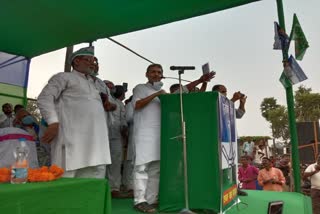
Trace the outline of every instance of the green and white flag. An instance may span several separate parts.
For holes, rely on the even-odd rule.
[[[307,41],[300,24],[296,15],[295,13],[294,15],[292,28],[290,36],[290,40],[294,40],[295,42],[295,58],[298,60],[302,60],[307,48],[309,47],[308,41]]]

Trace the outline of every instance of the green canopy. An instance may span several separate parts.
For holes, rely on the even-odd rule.
[[[257,1],[260,0],[26,0],[22,1],[16,0],[2,0],[0,10],[0,27],[1,31],[0,38],[0,51],[22,56],[32,57],[68,46],[84,42],[89,42],[101,38],[105,38],[151,27],[222,10]]]

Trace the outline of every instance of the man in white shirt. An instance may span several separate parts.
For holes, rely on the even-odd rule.
[[[83,48],[73,53],[70,60],[73,68],[72,72],[64,72],[54,75],[49,81],[38,97],[38,106],[43,117],[49,125],[42,138],[42,142],[51,143],[51,147],[52,163],[62,167],[65,171],[64,177],[105,178],[105,165],[111,163],[107,130],[106,120],[104,116],[104,110],[99,91],[96,87],[94,80],[91,76],[95,68],[95,61],[93,47]]]
[[[158,199],[160,167],[160,127],[161,123],[160,112],[160,99],[157,97],[167,92],[161,89],[162,85],[161,79],[163,73],[162,66],[158,64],[150,64],[147,69],[146,76],[149,82],[137,85],[133,90],[133,98],[132,102],[135,110],[134,117],[134,134],[133,139],[135,143],[136,155],[134,171],[134,208],[141,212],[154,212],[156,211],[152,204],[156,204]]]
[[[309,178],[310,176],[311,184],[311,196],[313,209],[313,213],[315,214],[320,213],[320,170],[320,154],[317,158],[317,162],[308,166],[305,171],[303,177],[305,179]]]
[[[251,158],[253,157],[253,153],[254,147],[255,146],[253,141],[249,140],[246,142],[244,142],[243,147],[243,154],[251,157]]]
[[[254,163],[256,167],[260,168],[262,163],[262,158],[265,157],[266,153],[265,155],[265,147],[261,142],[260,145],[259,144],[256,148],[255,146],[253,150],[254,158]]]

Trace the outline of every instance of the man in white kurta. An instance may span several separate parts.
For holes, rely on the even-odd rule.
[[[146,76],[148,79],[148,83],[137,85],[133,90],[133,99],[132,101],[135,109],[134,118],[134,139],[136,151],[136,155],[134,171],[134,202],[136,210],[151,212],[156,210],[150,205],[157,203],[159,185],[160,163],[160,101],[158,96],[165,93],[165,91],[161,90],[162,84],[160,81],[162,76],[162,66],[157,64],[152,64],[147,69]]]
[[[42,142],[51,143],[52,163],[65,168],[65,177],[105,178],[105,165],[111,163],[110,156],[106,122],[104,115],[104,111],[99,92],[95,86],[94,79],[90,76],[94,69],[94,57],[93,50],[89,48],[83,48],[73,54],[71,60],[73,68],[72,72],[59,73],[53,76],[38,97],[38,104],[41,113],[48,125],[48,127],[42,138]]]
[[[117,90],[114,94],[114,100],[117,107],[115,110],[111,112],[114,119],[113,123],[109,127],[109,133],[110,147],[112,164],[107,167],[107,173],[111,190],[112,197],[120,197],[125,196],[120,194],[120,189],[122,177],[121,173],[121,169],[123,157],[123,134],[127,128],[127,125],[125,113],[125,109],[124,105],[121,100],[123,100],[125,95],[123,88],[119,89],[120,86],[116,86]]]

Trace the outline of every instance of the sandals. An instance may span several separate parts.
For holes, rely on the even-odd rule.
[[[143,213],[155,213],[156,211],[156,209],[151,205],[150,205],[146,202],[143,202],[139,203],[134,206],[135,210],[136,210]]]

